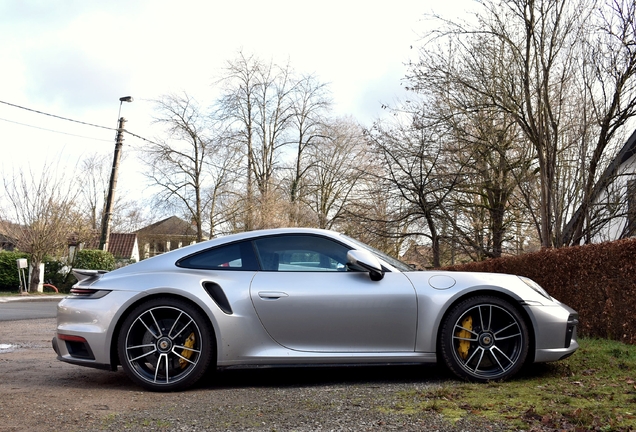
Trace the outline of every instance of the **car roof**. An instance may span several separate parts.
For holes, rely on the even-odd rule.
[[[349,244],[338,232],[323,229],[311,228],[294,227],[292,228],[278,228],[248,231],[219,237],[163,253],[160,255],[145,259],[139,262],[113,271],[119,274],[133,272],[142,271],[147,269],[173,266],[181,258],[209,248],[221,245],[249,239],[267,236],[289,234],[300,234],[319,235],[331,238]]]

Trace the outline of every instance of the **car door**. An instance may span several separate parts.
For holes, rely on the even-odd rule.
[[[346,268],[346,254],[349,248],[331,239],[312,235],[287,235],[268,237],[253,241],[263,270],[257,273],[252,281],[250,293],[253,304],[258,316],[268,333],[280,344],[290,349],[301,351],[325,352],[410,352],[414,350],[416,333],[417,307],[415,290],[408,279],[399,272],[387,272],[381,281],[372,281],[367,273],[351,271]]]

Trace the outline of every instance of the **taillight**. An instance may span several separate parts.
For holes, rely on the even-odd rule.
[[[87,343],[86,339],[82,337],[79,336],[62,334],[58,333],[57,335],[58,339],[71,342]]]
[[[92,299],[96,299],[101,298],[111,292],[108,290],[99,290],[83,288],[73,287],[75,288],[71,288],[70,293],[73,297],[77,298]]]

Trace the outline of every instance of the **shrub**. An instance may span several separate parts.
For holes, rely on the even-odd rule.
[[[2,251],[0,254],[0,291],[19,291],[20,285],[17,264],[17,259],[28,258],[28,254],[22,252]],[[28,278],[28,269],[25,269],[24,275]]]
[[[633,312],[636,308],[636,239],[626,239],[613,242],[557,249],[546,249],[536,253],[511,257],[506,257],[447,268],[451,270],[476,271],[517,274],[531,278],[541,285],[554,297],[578,311],[580,316],[579,333],[586,336],[612,339],[636,345],[636,316]]]
[[[115,260],[112,254],[109,252],[101,250],[97,250],[83,249],[77,253],[73,266],[74,268],[79,269],[102,270],[110,271],[115,269]]]
[[[44,283],[50,284],[56,287],[61,292],[68,292],[73,283],[76,281],[70,273],[70,268],[65,261],[61,261],[57,259],[49,257],[46,257],[44,261],[45,266],[44,275]],[[46,293],[49,290],[45,289]]]

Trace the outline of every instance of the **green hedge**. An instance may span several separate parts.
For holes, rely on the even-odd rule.
[[[14,291],[18,292],[20,288],[17,264],[17,259],[28,258],[28,254],[22,252],[2,251],[0,254],[0,291]],[[28,269],[25,269],[24,274],[28,279]]]
[[[16,259],[24,258],[29,259],[29,254],[21,252],[14,252],[2,251],[0,254],[0,291],[19,291],[19,279]],[[111,270],[115,269],[116,265],[115,259],[111,253],[100,250],[85,250],[78,251],[75,261],[74,268],[80,269]],[[77,280],[71,275],[67,275],[65,271],[66,267],[66,263],[53,258],[48,257],[44,259],[45,269],[44,278],[43,282],[52,284],[62,292],[66,292]],[[28,269],[25,269],[24,274],[28,280]]]
[[[78,251],[73,264],[73,268],[78,269],[104,270],[111,271],[115,269],[115,260],[112,254],[109,252],[101,250],[96,250],[84,249],[79,251]]]
[[[517,274],[528,277],[536,281],[554,297],[578,311],[580,316],[579,334],[616,340],[636,345],[636,258],[636,239],[627,239],[613,242],[558,249],[548,249],[535,253],[511,257],[506,257],[451,267],[447,270],[476,271]]]

